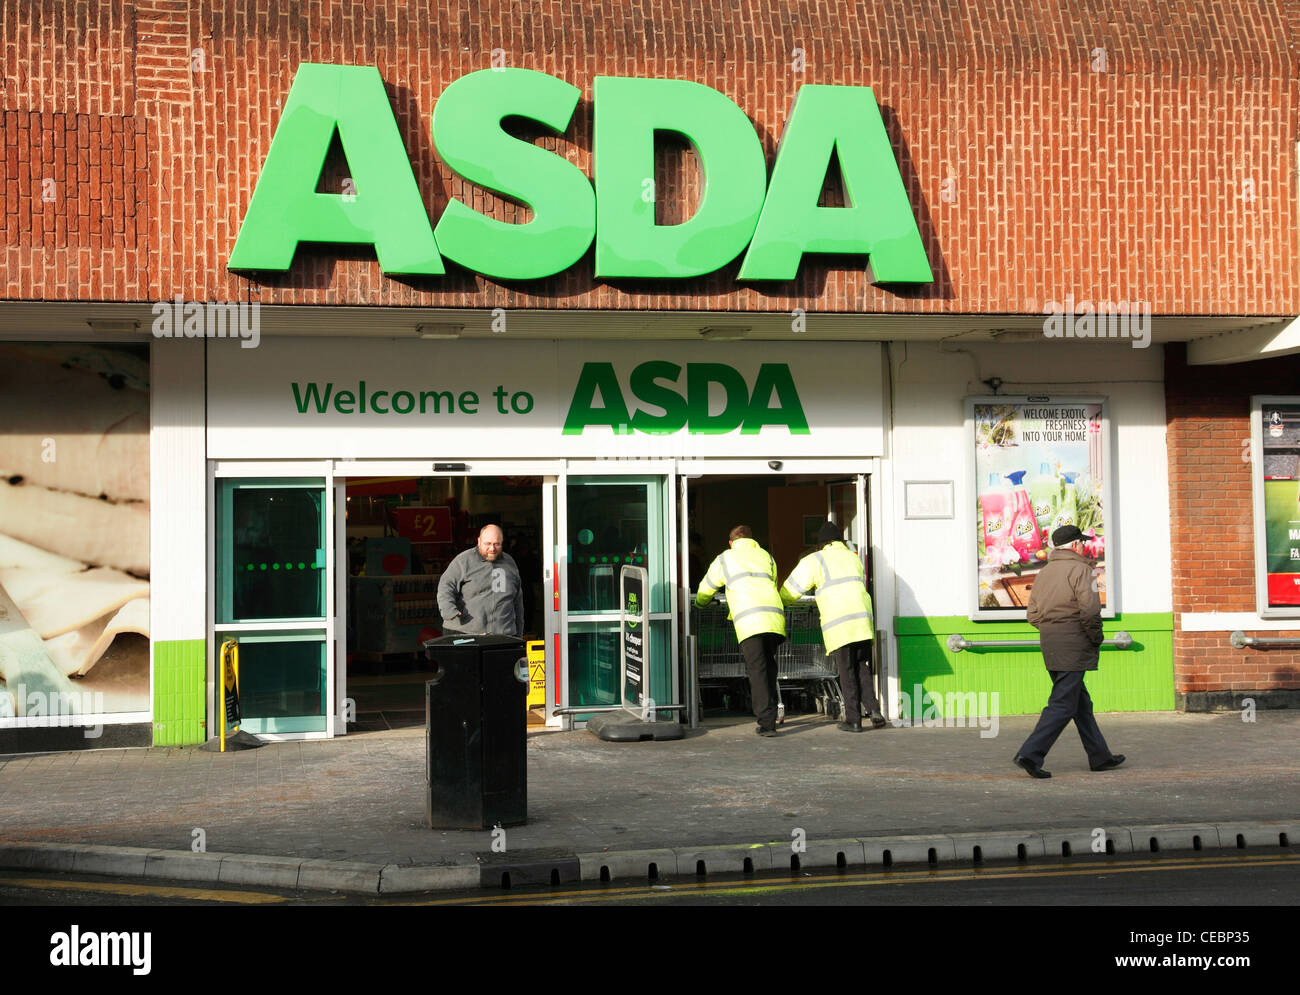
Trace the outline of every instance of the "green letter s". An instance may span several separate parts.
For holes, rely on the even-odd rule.
[[[472,72],[449,85],[435,104],[432,135],[439,156],[464,179],[524,203],[533,210],[533,220],[522,224],[507,223],[482,215],[459,200],[451,199],[436,227],[437,238],[445,256],[474,271],[498,279],[536,279],[560,273],[581,258],[593,240],[596,214],[595,197],[588,178],[565,158],[508,135],[499,127],[506,116],[522,116],[562,133],[567,127],[582,91],[545,73],[517,68]]]
[[[661,379],[675,382],[680,374],[681,366],[663,360],[645,362],[634,368],[630,378],[630,390],[639,401],[664,408],[664,415],[656,415],[639,408],[631,418],[631,427],[635,431],[647,434],[665,435],[674,433],[682,429],[687,421],[687,401],[671,387],[656,382]]]

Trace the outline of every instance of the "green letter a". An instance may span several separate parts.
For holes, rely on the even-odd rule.
[[[630,434],[631,430],[629,414],[612,363],[584,363],[565,421],[562,435],[580,435],[588,425],[607,425],[617,434]],[[603,407],[594,407],[597,391],[601,396]]]
[[[764,425],[785,425],[792,434],[810,434],[809,426],[788,364],[763,363],[760,367],[741,434],[758,434]],[[768,403],[774,392],[779,403],[772,408]]]
[[[300,241],[374,245],[383,273],[439,275],[446,272],[378,69],[371,66],[340,66],[304,63],[298,69],[227,267],[231,269],[288,270]],[[333,133],[337,129],[351,172],[356,195],[317,193],[316,188]]]
[[[738,278],[745,280],[794,280],[803,253],[838,253],[869,254],[875,282],[929,283],[933,276],[877,104],[870,87],[807,85],[800,89],[780,144],[766,200]],[[847,207],[817,207],[817,203],[833,152],[837,151],[845,188]]]

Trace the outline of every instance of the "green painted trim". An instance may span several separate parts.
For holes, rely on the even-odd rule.
[[[913,617],[895,616],[893,620],[895,635],[945,635],[959,633],[974,638],[989,638],[996,633],[1036,636],[1036,630],[1023,620],[989,621],[972,621],[966,616]],[[1131,632],[1173,632],[1173,612],[1151,613],[1118,613],[1114,619],[1103,619],[1103,629],[1108,635],[1121,629]]]
[[[898,617],[894,618],[898,646],[900,691],[906,693],[904,712],[919,723],[927,700],[949,702],[952,695],[985,692],[989,709],[1001,715],[1035,714],[1045,706],[1052,685],[1037,647],[998,647],[952,652],[946,647],[947,636],[955,631],[973,640],[995,638],[1036,638],[1038,632],[1024,622],[975,623],[964,616],[945,617]],[[1133,613],[1103,622],[1107,637],[1122,629],[1134,635],[1133,649],[1102,648],[1099,670],[1088,674],[1086,683],[1096,711],[1135,711],[1174,710],[1175,704],[1173,677],[1173,613]]]
[[[155,746],[180,746],[201,744],[207,740],[206,711],[206,641],[202,639],[189,640],[156,641],[153,646],[154,669],[153,740]]]

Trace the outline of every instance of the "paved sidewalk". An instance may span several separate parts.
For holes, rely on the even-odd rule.
[[[976,728],[889,728],[849,736],[819,715],[793,717],[775,739],[756,737],[751,720],[715,721],[679,742],[607,744],[584,732],[538,732],[529,737],[529,823],[506,830],[506,854],[493,853],[491,832],[433,831],[424,826],[424,730],[373,732],[326,741],[271,744],[257,750],[222,755],[191,748],[99,751],[0,758],[0,866],[39,866],[258,884],[387,891],[497,883],[504,867],[516,881],[558,869],[560,878],[641,876],[652,861],[660,874],[694,873],[703,858],[708,870],[740,870],[747,855],[755,868],[786,865],[800,830],[808,842],[801,866],[879,864],[887,848],[893,861],[969,859],[979,841],[985,858],[1060,853],[1063,842],[1081,853],[1098,827],[1118,850],[1147,849],[1154,834],[1162,849],[1245,844],[1277,846],[1279,833],[1300,846],[1300,712],[1279,710],[1244,723],[1240,714],[1116,713],[1098,716],[1111,747],[1130,759],[1119,771],[1091,773],[1076,735],[1068,729],[1047,759],[1052,780],[1032,780],[1010,762],[1036,717],[1003,717],[994,737]],[[201,835],[207,854],[191,852]]]

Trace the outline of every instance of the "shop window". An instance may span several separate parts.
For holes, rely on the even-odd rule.
[[[1260,616],[1280,618],[1300,618],[1300,397],[1257,397],[1252,399],[1252,467],[1257,605]]]

